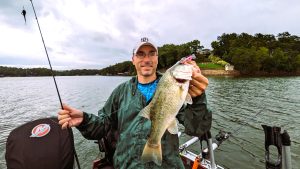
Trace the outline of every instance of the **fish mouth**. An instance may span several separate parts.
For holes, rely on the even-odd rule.
[[[179,83],[184,83],[189,80],[185,79],[176,78],[175,80]]]

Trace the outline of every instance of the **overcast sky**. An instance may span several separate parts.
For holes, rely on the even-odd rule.
[[[210,43],[223,33],[240,33],[244,32],[254,35],[255,33],[272,34],[276,35],[286,31],[293,35],[300,36],[300,26],[299,22],[300,12],[300,0],[294,0],[95,0],[33,0],[50,59],[54,69],[80,69],[84,68],[93,69],[103,68],[124,61],[131,60],[132,50],[141,37],[147,37],[160,46],[164,44],[181,44],[197,39],[206,48],[211,48]],[[30,0],[0,0],[0,65],[4,66],[27,67],[49,67]],[[26,25],[21,12],[24,7],[27,12],[26,19]]]

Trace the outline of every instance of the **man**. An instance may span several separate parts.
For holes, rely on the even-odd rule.
[[[116,137],[117,141],[116,148],[113,159],[114,168],[184,168],[178,152],[179,142],[178,136],[171,134],[167,131],[163,135],[161,143],[163,158],[162,165],[159,166],[152,162],[144,163],[141,162],[141,155],[149,134],[151,126],[151,121],[137,114],[149,103],[155,91],[156,87],[161,75],[156,72],[158,61],[158,51],[156,46],[146,38],[142,38],[140,42],[133,52],[132,62],[136,69],[137,76],[128,81],[121,84],[114,90],[104,106],[98,113],[98,116],[86,113],[71,107],[64,105],[64,110],[59,111],[58,117],[59,121],[63,128],[76,126],[85,138],[98,140],[108,135],[108,134],[116,131],[117,135]],[[200,136],[209,130],[211,126],[211,112],[207,109],[206,100],[206,96],[204,92],[208,84],[208,79],[202,75],[199,68],[194,61],[192,61],[186,64],[192,64],[194,67],[192,78],[190,84],[189,93],[193,99],[193,104],[181,109],[177,116],[178,121],[185,126],[185,132],[190,135],[196,136]]]

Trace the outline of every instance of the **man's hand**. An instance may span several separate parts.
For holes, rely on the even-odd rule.
[[[195,61],[188,61],[187,64],[189,64],[193,65],[193,69],[192,80],[191,79],[190,84],[188,92],[192,97],[200,96],[205,90],[207,87],[209,83],[208,79],[204,76],[201,74],[201,70],[200,69],[196,63]]]
[[[63,106],[64,110],[60,110],[58,113],[58,116],[59,124],[62,125],[62,129],[64,129],[68,127],[73,127],[77,126],[81,124],[83,120],[83,112],[74,108],[71,107],[65,104],[63,104]]]

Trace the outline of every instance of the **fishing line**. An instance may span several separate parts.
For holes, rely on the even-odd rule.
[[[44,40],[41,30],[38,19],[36,13],[32,0],[30,0],[32,7],[32,8],[34,12],[37,23],[41,37],[45,51],[48,61],[51,71],[52,76],[53,78],[56,89],[60,104],[62,110],[64,109],[63,106],[60,94],[58,88],[54,74],[50,60],[48,54],[46,46]],[[74,151],[73,149],[74,153],[75,160],[77,164],[77,166],[78,168],[81,169],[79,162],[79,160],[74,146],[73,145]],[[26,21],[25,17],[26,13],[25,9],[23,8],[22,14],[24,15],[25,23]],[[68,130],[70,135],[72,135],[72,130]],[[72,142],[71,140],[72,144],[75,144]],[[24,12],[25,10],[25,14]]]
[[[232,132],[225,132],[227,133],[231,136],[233,136],[234,133],[236,135],[239,134],[239,130],[243,128],[244,127],[246,126],[244,125],[240,125],[240,127],[239,127]],[[266,108],[265,104],[264,107],[258,112],[249,120],[244,121],[243,124],[245,124],[245,122],[254,120],[254,119],[266,109]],[[240,88],[244,89],[245,88],[247,84],[246,83]],[[232,127],[228,130],[230,131],[234,129],[234,127]],[[220,131],[224,132],[223,131],[222,128]]]
[[[239,134],[239,130],[244,127],[245,127],[245,125],[241,125],[241,126],[232,132],[231,135],[234,134],[236,135]],[[252,117],[249,121],[251,121],[255,119],[264,109],[265,111],[265,107],[262,109]]]
[[[32,0],[30,0],[35,16],[39,30],[43,44],[45,51],[48,61],[51,71],[51,72],[54,82],[58,96],[60,104],[62,110],[64,109],[63,106],[60,94],[58,88],[54,74],[50,60],[48,54],[46,46],[44,40],[41,30],[38,19],[36,13],[34,6],[32,2]]]

